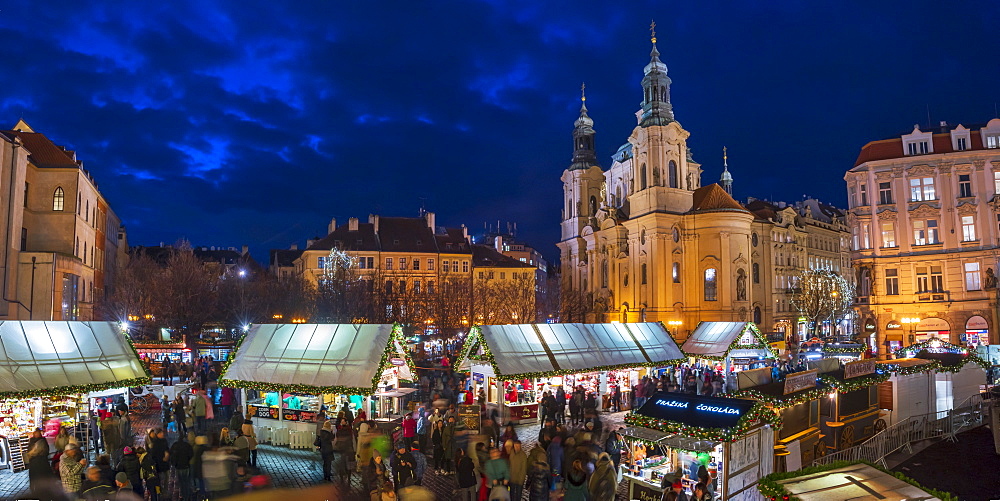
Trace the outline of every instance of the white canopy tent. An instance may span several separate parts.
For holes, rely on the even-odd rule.
[[[757,356],[761,352],[771,352],[753,322],[701,322],[684,342],[682,349],[685,355],[697,358],[701,357],[710,358],[724,358],[728,352],[732,357],[751,356]],[[759,349],[742,347],[742,346],[759,345]],[[736,345],[741,347],[729,350]]]
[[[924,490],[894,476],[866,464],[860,463],[843,467],[781,480],[777,481],[789,494],[803,501],[831,501],[848,500],[852,501],[894,499],[906,499],[930,501],[939,499]]]
[[[392,324],[265,324],[252,326],[227,363],[220,383],[234,387],[254,386],[276,390],[290,390],[317,394],[338,393],[369,395],[375,392],[382,372],[393,362],[408,373],[409,362]]]
[[[33,396],[45,394],[81,393],[148,384],[150,380],[134,349],[116,324],[109,322],[19,321],[2,321],[0,325],[0,397]]]

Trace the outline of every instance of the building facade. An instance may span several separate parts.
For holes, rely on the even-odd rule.
[[[573,130],[574,151],[572,164],[562,174],[564,202],[560,243],[564,321],[655,321],[680,322],[680,339],[700,321],[729,321],[750,320],[753,299],[748,285],[751,261],[751,224],[755,217],[718,185],[701,186],[701,165],[694,161],[686,143],[690,133],[675,119],[669,93],[670,79],[657,50],[654,35],[650,63],[644,68],[642,109],[636,113],[637,124],[626,142],[613,154],[610,169],[601,169],[594,148],[594,121],[589,117],[585,98]],[[583,311],[579,318],[566,318],[569,310]]]
[[[126,258],[127,242],[124,227],[98,189],[97,183],[72,151],[58,146],[41,133],[36,132],[22,120],[10,130],[0,131],[0,174],[3,178],[5,202],[0,210],[5,226],[1,243],[3,250],[3,296],[0,302],[0,319],[69,320],[91,320],[99,317],[94,305],[112,291],[116,271]]]
[[[865,336],[885,354],[887,350],[936,337],[967,346],[997,343],[996,278],[1000,229],[1000,118],[986,124],[966,127],[944,123],[925,131],[916,125],[910,133],[864,145],[854,167],[845,174],[850,204],[849,223],[852,234],[852,257],[858,280],[858,313]]]

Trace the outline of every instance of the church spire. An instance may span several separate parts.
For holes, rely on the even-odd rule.
[[[667,67],[660,59],[656,43],[655,20],[650,26],[652,49],[650,55],[650,62],[644,69],[644,77],[642,81],[644,92],[644,99],[642,103],[642,112],[640,123],[642,127],[658,125],[665,125],[675,120],[669,95],[669,89],[671,80],[667,75]]]
[[[594,121],[587,115],[585,88],[585,82],[581,87],[581,106],[579,116],[574,123],[573,137],[574,143],[573,162],[569,170],[586,169],[598,165],[594,144],[595,131],[593,128]]]
[[[727,155],[727,149],[724,145],[723,150],[724,170],[720,178],[720,183],[719,183],[730,196],[732,195],[732,188],[733,178],[728,170]]]

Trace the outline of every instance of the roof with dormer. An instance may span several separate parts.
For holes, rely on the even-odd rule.
[[[872,141],[863,146],[855,163],[855,167],[870,161],[909,157],[915,156],[905,154],[902,137],[918,130],[924,133],[932,133],[932,139],[933,153],[927,154],[938,154],[956,152],[952,145],[951,132],[961,126],[969,131],[969,143],[965,151],[986,149],[979,130],[995,123],[996,118],[987,123],[982,123],[966,125],[945,123],[929,128],[917,128],[913,131],[909,131],[886,139]]]
[[[693,205],[689,212],[701,212],[734,211],[748,213],[750,212],[740,204],[717,183],[713,183],[696,189],[693,194]]]
[[[12,130],[3,131],[6,135],[19,138],[22,144],[29,152],[29,161],[38,168],[79,168],[74,152],[56,145],[44,135],[36,132],[22,120],[19,120]]]

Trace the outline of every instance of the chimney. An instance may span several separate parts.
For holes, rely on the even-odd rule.
[[[248,255],[248,245],[242,245],[241,251],[241,255],[245,256]]]
[[[468,228],[463,224],[461,224],[461,228],[463,233],[463,237],[467,242],[469,239]]]
[[[315,241],[315,239],[307,239],[306,245],[306,249],[307,249],[312,246]]]
[[[298,250],[298,245],[296,244],[291,244],[290,249],[291,250]]]
[[[355,217],[351,217],[350,219],[349,217],[349,231],[358,231],[359,220]]]
[[[336,218],[332,218],[328,226],[328,233],[333,233],[336,229]]]
[[[435,232],[435,228],[436,228],[435,224],[436,220],[435,213],[428,211],[424,214],[427,224],[427,226],[431,229],[432,233]]]
[[[379,230],[379,217],[378,215],[370,214],[369,217],[368,222],[374,226],[374,231],[377,235],[378,234]]]
[[[503,251],[503,237],[499,235],[495,237],[494,242],[495,250],[498,252],[502,253]]]

